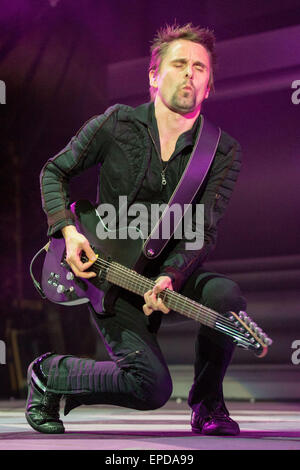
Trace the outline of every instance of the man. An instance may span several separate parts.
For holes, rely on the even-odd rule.
[[[64,150],[46,163],[41,174],[41,186],[43,206],[48,218],[50,236],[65,236],[67,260],[75,275],[87,279],[96,275],[89,270],[96,258],[87,239],[77,231],[69,207],[68,180],[91,166],[101,164],[99,192],[100,203],[109,203],[116,207],[119,195],[127,195],[129,207],[133,202],[144,203],[148,208],[151,204],[168,202],[183,172],[191,153],[200,121],[201,106],[212,88],[215,62],[214,37],[211,31],[194,27],[190,24],[182,27],[167,27],[159,32],[152,47],[149,71],[151,102],[135,108],[118,104],[86,123]],[[92,318],[112,360],[103,362],[48,353],[38,358],[29,366],[28,375],[29,388],[26,412],[27,421],[37,431],[47,433],[61,433],[65,430],[59,415],[59,406],[62,395],[66,397],[65,416],[72,409],[83,404],[112,404],[142,410],[155,409],[164,405],[172,393],[171,378],[157,340],[157,335],[162,317],[171,319],[173,313],[158,297],[158,293],[167,288],[176,290],[221,313],[244,310],[247,306],[238,286],[231,280],[219,274],[206,272],[202,265],[215,245],[217,226],[228,204],[240,167],[240,145],[223,131],[214,160],[204,185],[193,201],[205,205],[204,246],[199,250],[186,250],[185,239],[170,242],[159,259],[150,263],[143,274],[156,279],[155,287],[146,293],[143,300],[122,289],[112,311],[103,316],[92,311]],[[201,325],[197,337],[195,351],[195,378],[189,394],[188,403],[192,410],[192,430],[198,433],[216,435],[237,435],[240,427],[230,417],[224,402],[222,386],[224,376],[235,346],[226,336]],[[80,259],[80,252],[84,252],[90,261],[83,263]]]

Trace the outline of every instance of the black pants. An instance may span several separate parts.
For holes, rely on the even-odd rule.
[[[48,377],[48,387],[51,392],[72,396],[75,403],[71,408],[81,404],[111,404],[141,410],[157,409],[167,402],[172,392],[172,379],[158,343],[157,336],[161,318],[166,319],[167,315],[155,312],[149,317],[145,316],[142,310],[144,299],[123,290],[115,305],[115,316],[104,318],[92,312],[92,320],[109,353],[111,361],[98,361],[70,356],[50,356],[43,365]],[[235,347],[229,338],[207,327],[194,323],[198,330],[195,348],[195,375],[188,399],[189,406],[195,410],[203,402],[207,404],[223,400],[222,382]],[[181,293],[221,313],[246,310],[246,303],[237,284],[231,280],[219,274],[198,270],[185,285]]]

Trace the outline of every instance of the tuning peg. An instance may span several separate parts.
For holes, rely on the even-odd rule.
[[[242,321],[248,325],[250,325],[248,324],[252,321],[251,318],[245,313],[247,312],[239,312],[241,313],[240,317]]]
[[[266,337],[266,339],[264,341],[267,346],[269,346],[274,342],[268,337]]]
[[[246,312],[242,311],[240,311],[239,314],[240,319],[243,320],[247,317]]]
[[[262,329],[259,327],[255,327],[254,330],[255,333],[259,336],[263,333]]]

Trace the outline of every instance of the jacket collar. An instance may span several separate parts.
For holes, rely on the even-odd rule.
[[[154,103],[152,102],[142,104],[134,109],[133,114],[134,118],[146,125],[151,124],[152,118],[152,112],[154,115]]]
[[[154,110],[154,102],[149,102],[141,105],[135,108],[133,112],[134,117],[139,121],[146,125],[146,126],[153,127],[154,121],[156,126],[156,122]],[[196,132],[201,121],[201,114],[195,122],[192,128],[180,135],[180,140],[184,140],[185,145],[193,145],[196,134]]]

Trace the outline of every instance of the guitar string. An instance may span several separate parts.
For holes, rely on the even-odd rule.
[[[230,331],[244,340],[250,342],[232,323],[232,322],[225,317],[218,313],[201,305],[202,304],[197,304],[197,307],[191,306],[190,309],[197,318],[201,317],[200,313],[206,314],[207,318],[215,322],[217,321],[227,329],[227,331]],[[130,269],[123,266],[115,262],[108,262],[105,260],[101,259],[95,261],[94,264],[101,268],[102,267],[107,267],[111,266],[111,269],[115,268],[122,274],[128,273],[132,276],[138,277],[141,285],[142,282],[142,287],[148,287],[147,283],[154,286],[155,282]],[[167,290],[166,295],[169,293],[175,297],[179,297],[176,299],[178,306],[180,302],[182,307],[186,307],[185,302],[193,302],[191,299],[187,298],[180,294],[175,291]],[[133,286],[137,286],[135,281],[130,282]],[[88,258],[82,257],[82,259],[87,259]],[[118,273],[116,271],[116,276]]]
[[[210,320],[213,318],[214,324],[218,323],[222,326],[222,331],[226,331],[231,334],[240,338],[249,343],[249,339],[243,335],[243,333],[238,330],[229,320],[227,324],[225,322],[226,318],[215,312],[210,313],[206,310],[201,308],[199,303],[196,307],[191,305],[189,306],[185,304],[194,302],[188,298],[184,298],[182,299],[178,298],[176,302],[178,306],[180,301],[182,307],[189,307],[189,312],[190,313],[186,312],[185,316],[196,320],[201,319],[201,324],[202,323],[208,326],[212,326],[210,321],[209,323],[205,317],[204,320],[200,313],[205,313],[207,318]],[[166,298],[169,293],[171,296],[175,296],[177,294],[175,291],[167,290],[165,292]]]
[[[113,264],[102,259],[95,262],[94,265],[99,265],[100,269],[104,263],[105,267],[109,267],[111,264],[111,269],[115,268],[115,269],[123,274],[128,273],[135,277],[139,278],[140,286],[142,282],[142,287],[149,287],[147,284],[154,286],[155,282],[130,269],[123,266],[115,262]],[[226,326],[234,327],[231,321],[227,319],[220,314],[207,307],[201,306],[201,304],[197,304],[197,307],[192,307],[192,308],[196,314],[200,310],[201,313],[206,313],[209,318],[213,318],[216,322],[218,320],[218,316],[220,321],[226,322]],[[176,291],[172,291],[167,289],[171,296],[177,297],[177,303],[181,301],[181,306],[185,306],[184,302],[193,302],[193,300],[185,297],[181,294],[177,293]],[[137,285],[136,280],[131,282],[133,286]],[[234,329],[234,331],[239,331]],[[115,273],[118,274],[118,272]]]
[[[99,265],[100,269],[104,263],[105,267],[109,267],[111,264],[111,269],[115,268],[115,269],[123,274],[128,273],[135,277],[139,278],[140,286],[142,282],[142,287],[148,287],[147,283],[153,286],[155,285],[155,282],[130,269],[123,266],[115,262],[113,264],[102,259],[95,262],[94,265]],[[214,321],[218,321],[233,329],[233,331],[240,334],[240,332],[235,328],[231,321],[227,319],[220,314],[207,307],[201,306],[201,304],[197,304],[197,307],[191,307],[194,313],[198,314],[200,309],[200,313],[206,313],[208,318],[213,318]],[[175,291],[167,290],[172,296],[177,297],[177,303],[181,301],[181,306],[184,307],[186,302],[193,302],[193,300],[185,297]],[[133,286],[137,286],[136,281],[132,281],[131,283]],[[118,274],[118,272],[115,273]]]

